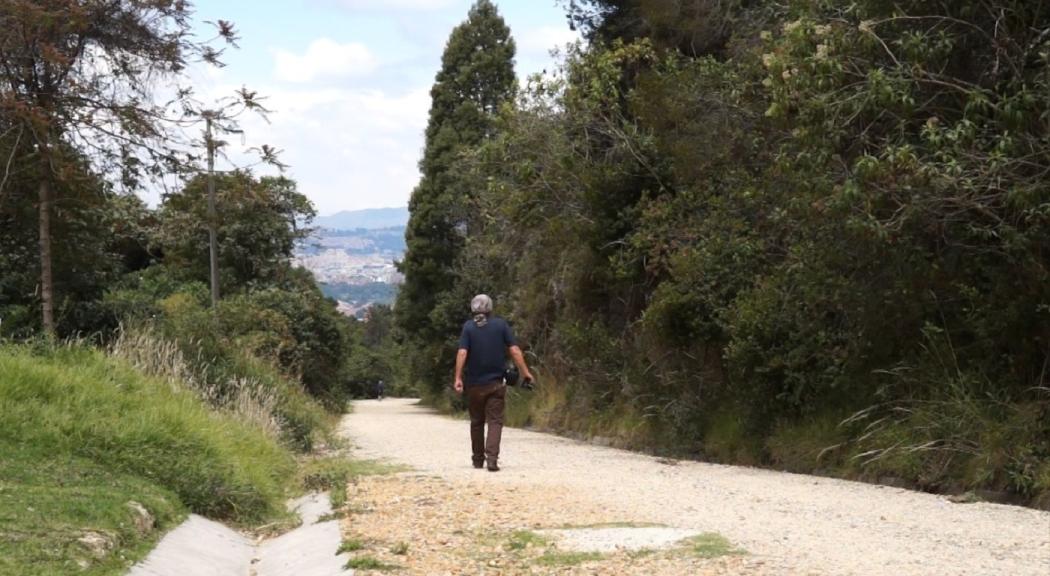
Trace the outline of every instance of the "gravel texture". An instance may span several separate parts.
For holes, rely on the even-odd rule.
[[[359,576],[375,573],[424,576],[457,575],[517,576],[547,574],[572,575],[693,576],[774,576],[763,560],[732,552],[708,557],[695,553],[687,543],[641,552],[610,548],[601,553],[575,551],[541,529],[567,521],[592,527],[615,522],[621,517],[598,503],[570,490],[552,489],[548,486],[494,485],[485,478],[454,481],[413,472],[390,476],[365,477],[357,480],[348,490],[348,513],[344,525],[344,540],[356,543],[351,557],[360,561],[369,560],[385,566],[381,571],[358,570]]]
[[[818,575],[981,575],[1050,576],[1050,512],[987,503],[955,504],[940,496],[854,482],[746,468],[683,461],[673,462],[528,431],[505,428],[499,473],[491,473],[471,468],[468,423],[431,414],[413,401],[390,399],[358,402],[341,427],[355,446],[356,457],[385,459],[407,465],[437,482],[447,483],[445,491],[431,490],[428,496],[436,502],[470,509],[498,506],[500,531],[530,526],[537,529],[590,525],[594,521],[616,523],[650,523],[689,531],[720,534],[749,553],[747,563],[723,561],[710,573]],[[405,478],[389,478],[387,482],[406,483]],[[677,573],[653,568],[648,573]]]
[[[556,542],[559,549],[584,552],[613,553],[619,551],[635,552],[645,550],[669,549],[686,539],[700,534],[696,531],[661,527],[596,527],[556,530],[542,530],[540,534],[551,538]]]

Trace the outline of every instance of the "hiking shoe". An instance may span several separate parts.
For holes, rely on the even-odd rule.
[[[489,463],[487,469],[491,472],[497,472],[500,470],[499,466],[495,463]]]
[[[475,462],[474,461],[473,466],[475,469],[480,469],[484,467],[484,462]]]

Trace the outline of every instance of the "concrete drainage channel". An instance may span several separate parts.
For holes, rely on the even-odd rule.
[[[318,522],[332,511],[327,494],[312,494],[290,503],[290,507],[300,515],[303,523],[299,528],[273,539],[257,542],[223,525],[195,515],[164,537],[146,559],[133,567],[127,576],[277,576],[339,576],[353,573],[344,568],[349,556],[336,554],[341,542],[341,535],[338,521]]]

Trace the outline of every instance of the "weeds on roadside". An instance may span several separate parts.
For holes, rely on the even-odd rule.
[[[352,538],[343,541],[337,551],[336,555],[358,551],[359,551],[365,548],[365,544],[360,539]]]
[[[1032,388],[1025,403],[998,393],[992,382],[978,375],[968,374],[951,359],[944,374],[928,374],[923,370],[907,371],[902,369],[891,374],[913,388],[924,389],[937,385],[942,391],[934,398],[913,398],[870,407],[851,416],[843,425],[863,426],[862,435],[857,438],[850,465],[869,478],[887,475],[902,478],[922,488],[940,491],[985,489],[1009,491],[1022,501],[1033,500],[1050,489],[1050,463],[1045,456],[1050,446],[1045,440],[1048,427],[1045,415],[1050,409],[1050,390]]]
[[[553,567],[563,567],[572,566],[586,562],[599,560],[603,558],[602,554],[591,552],[563,552],[554,548],[552,540],[545,536],[529,530],[520,530],[511,534],[506,545],[507,550],[514,552],[522,552],[529,549],[536,550],[544,549],[542,554],[528,560],[542,566]]]
[[[518,551],[532,547],[537,548],[549,545],[550,541],[549,539],[535,532],[526,530],[513,532],[508,541],[507,548],[512,551]]]
[[[598,561],[604,558],[602,554],[595,552],[565,552],[554,550],[549,550],[534,560],[542,566],[553,567],[562,567],[573,566],[587,562]]]
[[[389,474],[404,471],[404,467],[374,461],[354,460],[344,455],[338,455],[321,458],[313,458],[303,461],[300,468],[300,479],[299,484],[304,491],[327,491],[333,508],[337,510],[345,507],[347,486],[352,479],[365,476]]]
[[[744,550],[734,547],[730,541],[721,535],[716,533],[705,533],[687,539],[683,541],[690,553],[698,557],[708,559],[717,558],[725,556],[742,555],[747,553]]]
[[[333,512],[321,515],[315,522],[319,524],[344,519],[347,514],[345,510],[335,510]]]

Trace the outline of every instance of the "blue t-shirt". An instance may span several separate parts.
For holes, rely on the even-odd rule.
[[[472,320],[467,321],[463,326],[458,348],[468,351],[464,381],[467,386],[488,384],[502,380],[507,356],[507,349],[516,344],[513,333],[508,323],[501,318],[491,317],[485,325],[480,327]]]

